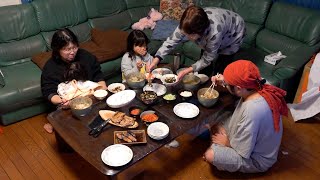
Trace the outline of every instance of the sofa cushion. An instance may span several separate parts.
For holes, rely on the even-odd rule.
[[[25,5],[0,7],[0,22],[1,26],[0,35],[0,66],[6,66],[19,63],[22,63],[26,61],[30,61],[32,54],[47,50],[43,38],[39,35],[40,29],[39,25],[37,21],[35,12],[30,4]]]
[[[68,28],[77,36],[79,43],[89,41],[91,38],[91,29],[92,29],[88,21],[85,22]],[[50,50],[51,50],[51,42],[53,34],[57,31],[55,29],[54,31],[42,32],[41,33],[46,43],[47,49]]]
[[[37,15],[38,21],[40,25],[41,31],[55,31],[56,29],[65,27],[74,26],[78,24],[80,24],[88,20],[86,9],[83,1],[75,0],[47,0],[43,1],[39,0],[41,1],[33,1],[32,4],[33,5]]]
[[[85,7],[88,14],[88,18],[95,18],[113,15],[117,14],[120,12],[124,11],[126,8],[126,4],[124,0],[84,0]]]
[[[123,55],[126,51],[128,33],[127,32],[115,29],[104,31],[103,31],[93,28],[92,31],[92,41],[95,43],[105,51],[105,60],[113,59]]]
[[[17,64],[1,68],[5,81],[5,86],[2,88],[0,88],[0,114],[32,105],[35,103],[38,103],[38,99],[43,99],[42,97],[40,85],[41,70],[33,63],[30,61],[23,63]]]
[[[320,38],[319,33],[320,35],[320,12],[309,8],[305,8],[285,3],[276,2],[273,5],[268,16],[266,23],[266,28],[281,35],[286,36],[312,46],[319,42]]]

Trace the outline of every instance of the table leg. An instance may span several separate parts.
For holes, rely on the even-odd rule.
[[[64,140],[55,130],[55,135],[58,148],[59,151],[69,153],[74,152],[74,151]]]

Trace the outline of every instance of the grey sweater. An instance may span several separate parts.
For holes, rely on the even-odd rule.
[[[139,72],[139,71],[136,64],[138,60],[139,62],[140,60],[145,63],[150,63],[152,61],[153,57],[148,53],[144,56],[143,57],[139,56],[135,56],[131,58],[130,59],[129,54],[127,51],[122,58],[121,65],[121,70],[125,77],[126,76],[133,72]]]

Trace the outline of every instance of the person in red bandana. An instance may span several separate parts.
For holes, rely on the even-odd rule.
[[[261,78],[259,70],[255,64],[247,60],[238,60],[228,65],[225,69],[222,75],[213,76],[211,80],[216,83],[226,87],[230,93],[240,97],[240,100],[236,108],[231,117],[222,124],[218,125],[217,132],[211,135],[212,144],[204,154],[204,159],[215,166],[220,170],[232,172],[238,171],[248,173],[262,172],[266,171],[277,161],[277,157],[281,141],[283,129],[281,115],[287,115],[288,109],[284,97],[287,93],[283,90],[271,85],[265,84],[265,80]]]

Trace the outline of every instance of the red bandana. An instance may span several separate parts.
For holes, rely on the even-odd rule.
[[[260,95],[264,97],[270,108],[272,112],[273,116],[274,127],[276,131],[279,131],[279,127],[280,115],[284,115],[287,116],[288,110],[284,97],[286,95],[286,91],[274,86],[261,83],[262,78],[261,78],[259,70],[255,64],[250,61],[246,60],[238,60],[228,65],[225,70],[223,74],[226,82],[231,85],[249,89],[255,89]]]

